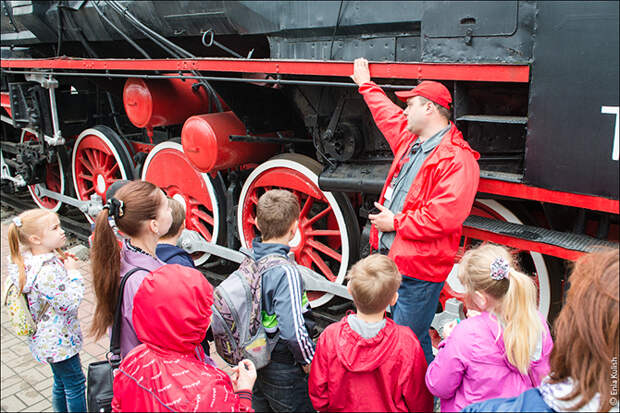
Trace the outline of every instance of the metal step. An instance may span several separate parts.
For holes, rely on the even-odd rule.
[[[513,124],[527,124],[528,118],[521,116],[492,115],[462,115],[455,120],[459,121],[482,122],[492,123]]]
[[[468,217],[464,223],[464,226],[513,238],[514,239],[549,245],[567,250],[588,253],[592,252],[599,248],[618,248],[619,244],[615,242],[602,240],[585,235],[561,232],[538,227],[505,222],[473,215]]]

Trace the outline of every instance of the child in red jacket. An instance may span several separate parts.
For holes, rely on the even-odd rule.
[[[385,316],[386,306],[396,304],[401,276],[394,262],[386,256],[375,254],[360,261],[351,268],[348,275],[348,288],[357,309],[357,314],[349,314],[340,321],[327,327],[319,338],[309,378],[309,392],[314,408],[320,411],[433,411],[433,398],[426,388],[424,377],[427,365],[420,343],[410,329],[396,324]]]

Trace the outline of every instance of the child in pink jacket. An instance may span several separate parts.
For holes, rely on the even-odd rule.
[[[459,411],[470,404],[491,398],[516,396],[530,388],[538,386],[549,370],[549,356],[553,346],[552,339],[544,317],[536,309],[537,290],[531,279],[526,275],[514,269],[510,253],[501,246],[486,244],[466,252],[459,266],[459,279],[466,288],[465,301],[467,308],[479,311],[479,315],[464,320],[458,324],[449,325],[444,330],[445,339],[440,343],[438,353],[426,372],[426,384],[431,393],[441,399],[441,411]]]

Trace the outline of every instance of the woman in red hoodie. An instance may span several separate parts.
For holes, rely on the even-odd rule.
[[[339,322],[328,326],[320,336],[311,368],[309,380],[309,394],[315,410],[332,412],[377,411],[405,412],[410,411],[433,411],[433,399],[426,387],[424,377],[427,366],[423,351],[418,340],[408,327],[400,326],[384,316],[386,307],[396,303],[401,276],[394,262],[385,255],[374,254],[355,264],[350,270],[348,287],[358,312],[348,315]]]
[[[114,398],[112,404],[113,411],[147,411],[156,412],[179,411],[251,411],[252,388],[256,377],[256,371],[252,361],[244,360],[234,369],[232,379],[223,371],[218,369],[200,346],[211,320],[213,297],[213,288],[199,271],[176,264],[162,266],[149,274],[144,280],[135,295],[134,301],[133,322],[138,338],[142,344],[134,348],[123,360],[114,378]]]

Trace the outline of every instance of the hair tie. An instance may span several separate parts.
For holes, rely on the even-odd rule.
[[[19,228],[20,227],[22,226],[22,222],[20,218],[18,217],[14,217],[12,220],[12,221],[15,225],[15,226]]]
[[[490,270],[490,275],[492,279],[497,280],[501,280],[505,278],[509,279],[510,265],[503,257],[498,257],[491,263]]]
[[[102,209],[108,209],[109,213],[109,216],[113,217],[114,219],[118,219],[124,215],[124,205],[123,201],[113,197],[111,197],[106,203]]]

